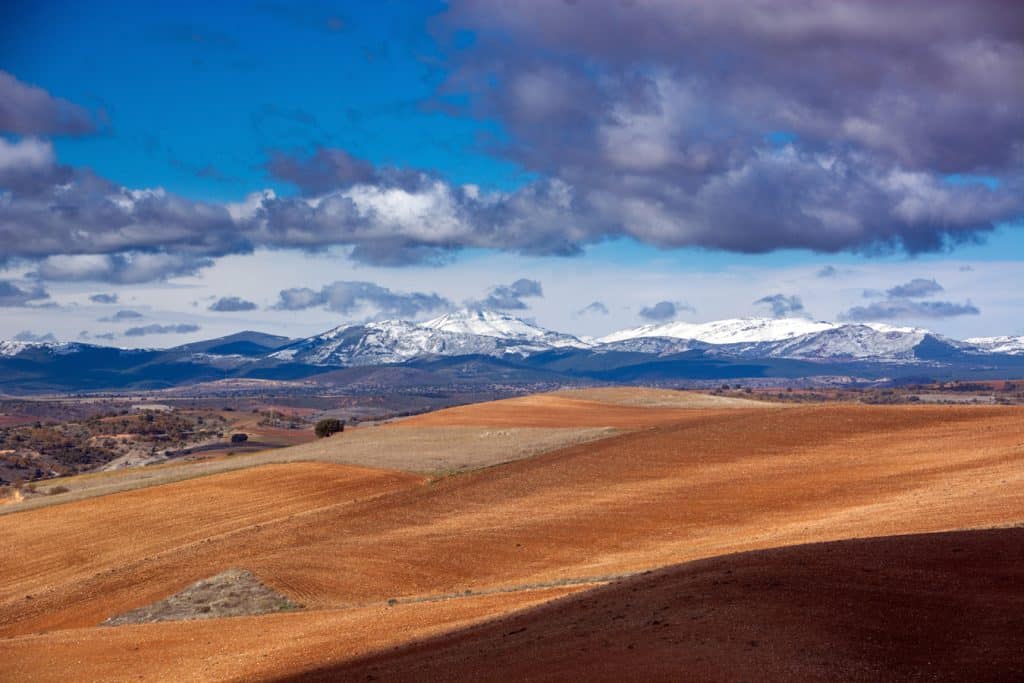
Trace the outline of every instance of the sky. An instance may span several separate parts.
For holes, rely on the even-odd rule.
[[[70,340],[122,346],[169,346],[250,328],[299,338],[342,324],[389,318],[425,319],[462,306],[496,308],[562,331],[595,336],[644,324],[754,316],[793,316],[926,327],[957,338],[1024,333],[1024,6],[1012,0],[966,3],[955,0],[857,1],[681,0],[452,1],[448,2],[3,3],[0,13],[0,339]]]

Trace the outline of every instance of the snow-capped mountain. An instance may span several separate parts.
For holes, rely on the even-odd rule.
[[[747,318],[723,320],[697,324],[681,322],[645,326],[617,332],[603,338],[604,348],[664,354],[699,349],[712,355],[741,358],[785,358],[811,360],[860,360],[911,361],[916,359],[915,350],[930,333],[925,329],[893,326],[881,323],[845,324],[809,320],[804,318]]]
[[[345,368],[404,364],[413,381],[432,386],[458,381],[484,385],[547,382],[671,382],[748,377],[781,378],[829,376],[891,381],[895,378],[1024,378],[1024,337],[990,337],[956,341],[919,328],[873,323],[835,323],[795,318],[781,319],[759,318],[723,320],[699,324],[676,322],[621,331],[597,340],[556,332],[505,313],[465,309],[424,322],[395,320],[346,325],[298,341],[249,331],[166,349],[124,349],[79,343],[0,341],[0,392],[70,391],[133,387],[152,388],[232,378],[289,379],[314,378],[326,372],[333,381],[347,381]]]
[[[501,382],[545,372],[575,380],[588,377],[608,381],[638,381],[639,376],[661,381],[690,377],[735,376],[736,369],[757,363],[759,373],[790,373],[802,363],[813,376],[814,364],[849,365],[848,370],[828,370],[866,376],[882,372],[887,377],[936,371],[951,376],[1024,377],[1024,337],[990,337],[956,341],[919,328],[894,326],[880,323],[845,324],[794,318],[748,318],[699,323],[675,322],[620,331],[594,341],[551,330],[505,313],[483,310],[461,310],[424,322],[393,320],[341,326],[299,341],[251,332],[166,349],[122,349],[79,343],[0,341],[0,386],[39,388],[117,386],[134,384],[149,386],[233,377],[304,377],[339,368],[395,364],[446,357],[474,357],[471,362],[487,364],[481,355],[499,359]]]
[[[930,333],[926,330],[910,328],[894,328],[881,325],[849,324],[776,341],[731,344],[721,347],[723,354],[749,358],[784,358],[814,360],[865,360],[910,361],[916,359],[915,350]]]
[[[996,336],[994,337],[977,337],[963,340],[983,353],[993,353],[1013,355],[1024,355],[1024,336]]]
[[[465,310],[444,315],[423,323],[393,320],[338,327],[321,334],[299,341],[271,354],[271,358],[315,365],[333,365],[356,366],[404,362],[415,358],[440,355],[447,356],[478,354],[495,356],[512,355],[523,356],[542,351],[563,347],[585,348],[587,344],[573,336],[548,330],[510,315],[486,310]]]
[[[496,338],[462,334],[428,328],[412,322],[390,320],[356,325],[345,325],[297,342],[271,354],[271,358],[317,365],[357,366],[396,363],[427,355],[495,354],[501,345]]]
[[[482,336],[558,348],[565,347],[586,348],[592,345],[572,335],[552,331],[505,313],[481,309],[464,309],[459,311],[445,314],[437,318],[421,323],[420,327],[459,334]]]
[[[34,341],[0,340],[0,356],[7,357],[15,357],[27,352],[36,351],[57,354],[65,354],[74,353],[90,346],[74,342],[46,342]]]
[[[809,320],[804,318],[744,318],[723,320],[704,323],[673,322],[647,325],[636,328],[618,331],[600,339],[603,344],[645,337],[661,337],[696,340],[712,344],[731,344],[745,342],[761,342],[788,339],[839,327],[836,323]]]

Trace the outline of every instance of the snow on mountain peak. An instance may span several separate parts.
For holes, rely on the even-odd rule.
[[[1024,336],[995,336],[993,337],[976,337],[963,340],[968,344],[973,345],[982,351],[988,353],[993,353],[1015,355],[1024,355]]]
[[[420,327],[461,334],[471,334],[508,339],[532,339],[544,336],[549,331],[508,314],[484,309],[463,309],[442,315],[426,322],[420,323]]]
[[[801,318],[743,318],[697,323],[690,323],[678,321],[660,324],[653,324],[615,332],[601,339],[603,343],[608,343],[646,337],[664,337],[695,340],[713,344],[747,343],[784,340],[840,327],[838,324]]]
[[[591,345],[574,336],[549,330],[506,313],[491,310],[468,308],[444,314],[431,320],[421,323],[419,327],[456,334],[473,335],[508,340],[539,342],[555,347],[587,347]]]
[[[25,341],[17,340],[0,340],[0,356],[5,357],[13,357],[32,349],[48,351],[55,354],[64,354],[73,353],[86,346],[76,342]]]

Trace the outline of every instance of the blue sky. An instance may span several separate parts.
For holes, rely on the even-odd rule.
[[[85,107],[104,109],[110,121],[100,136],[56,141],[60,158],[67,163],[89,166],[110,179],[129,185],[158,185],[178,193],[213,200],[237,200],[255,188],[275,185],[262,167],[269,149],[318,145],[344,148],[375,163],[434,169],[455,181],[506,187],[515,186],[521,173],[515,166],[480,151],[480,138],[497,133],[494,124],[432,112],[424,105],[443,76],[438,50],[425,29],[429,18],[441,11],[441,2],[381,2],[299,7],[283,3],[182,3],[28,3],[10,10],[1,54],[5,69]]]
[[[868,296],[915,277],[937,280],[953,315],[898,318],[887,323],[925,326],[954,335],[1021,333],[1016,278],[1024,261],[1022,133],[1020,88],[1007,75],[1019,73],[1022,44],[997,10],[952,3],[918,32],[890,29],[931,5],[915,0],[898,9],[853,1],[845,18],[828,11],[827,3],[734,5],[731,0],[694,16],[691,2],[591,3],[585,12],[570,3],[523,2],[501,5],[455,0],[448,2],[9,3],[1,10],[0,65],[10,105],[0,108],[0,189],[13,199],[0,210],[0,338],[24,332],[131,344],[92,295],[112,292],[156,323],[194,323],[195,333],[155,335],[153,344],[175,343],[255,326],[298,336],[331,324],[389,316],[393,302],[425,292],[456,306],[527,276],[544,286],[521,313],[553,327],[592,335],[646,322],[638,312],[662,300],[688,320],[768,313],[752,302],[775,293],[803,298],[805,316],[838,319]],[[334,282],[371,282],[389,297],[286,309],[280,291],[323,288]],[[213,314],[208,303],[229,295],[254,302],[249,311]],[[773,26],[821,12],[783,46]],[[608,315],[578,315],[592,300],[607,303]],[[978,45],[992,48],[988,61],[972,59]]]

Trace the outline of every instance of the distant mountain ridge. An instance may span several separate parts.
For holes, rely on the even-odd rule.
[[[433,359],[468,359],[464,364],[429,365],[434,369],[462,367],[462,376],[500,378],[514,383],[517,377],[583,377],[612,381],[624,378],[648,381],[692,377],[851,375],[886,376],[945,373],[950,376],[1024,372],[1024,338],[1010,336],[953,340],[924,329],[876,323],[838,323],[797,318],[745,318],[698,323],[672,322],[622,330],[594,340],[552,330],[503,312],[466,308],[423,322],[391,320],[343,325],[301,340],[249,331],[166,349],[119,349],[75,342],[0,341],[0,387],[160,386],[233,377],[294,379],[342,369],[429,362]]]

